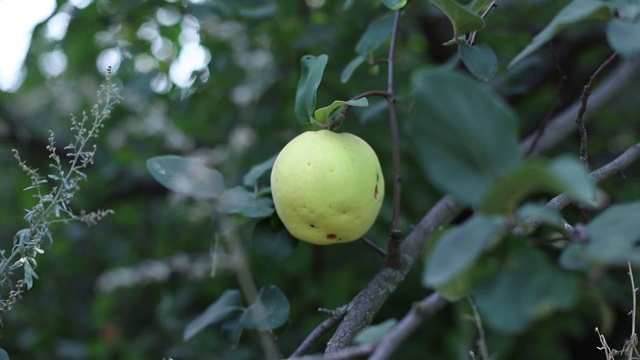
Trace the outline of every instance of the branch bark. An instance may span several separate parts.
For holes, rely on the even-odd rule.
[[[426,242],[435,229],[442,225],[447,223],[461,211],[462,207],[451,196],[445,196],[433,206],[429,212],[425,215],[401,244],[401,265],[394,270],[384,266],[369,283],[350,303],[350,309],[327,345],[325,356],[329,357],[348,347],[357,333],[370,324],[377,312],[395,290],[397,286],[404,278],[417,258],[421,254]],[[620,65],[598,88],[594,90],[590,98],[590,108],[591,112],[600,108],[633,80],[633,75],[637,73],[640,68],[640,63],[625,62]],[[552,148],[572,132],[575,128],[575,117],[580,105],[579,100],[551,120],[548,124],[544,135],[538,139],[538,144],[531,154],[540,154]],[[531,143],[537,135],[533,134],[520,143],[523,152],[531,147]],[[586,112],[584,120],[588,120],[590,112]]]

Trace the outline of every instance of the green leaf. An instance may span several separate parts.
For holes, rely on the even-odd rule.
[[[149,158],[146,163],[148,170],[155,180],[165,187],[173,191],[187,195],[197,199],[208,200],[217,198],[225,188],[224,179],[221,173],[213,169],[207,167],[204,160],[196,158],[192,158],[173,155],[166,155]]]
[[[397,10],[401,9],[406,6],[407,2],[407,0],[383,0],[383,4],[388,8],[391,10]]]
[[[493,0],[473,0],[464,6],[470,13],[475,14],[480,14],[486,10],[489,6]]]
[[[640,265],[640,249],[637,245],[640,241],[640,223],[638,219],[640,212],[640,201],[632,202],[613,205],[605,210],[592,220],[586,227],[589,238],[587,244],[580,244],[574,243],[567,247],[562,255],[567,258],[562,261],[581,259],[592,263],[608,265],[625,266],[629,260],[635,265]]]
[[[595,184],[589,177],[587,170],[583,164],[579,160],[572,156],[568,155],[561,155],[550,162],[549,167],[550,171],[559,179],[565,189],[566,194],[576,201],[589,206],[594,206],[597,202],[597,194]]]
[[[524,246],[516,250],[502,267],[500,272],[492,279],[474,291],[473,297],[484,322],[488,326],[496,330],[508,333],[517,333],[526,329],[534,320],[549,315],[555,311],[566,309],[576,303],[580,282],[579,278],[574,275],[560,271],[551,264],[541,252]]]
[[[535,51],[550,40],[557,34],[569,25],[598,16],[604,13],[608,14],[605,2],[594,0],[574,0],[557,13],[553,20],[538,34],[534,37],[531,43],[524,49],[510,62],[509,67],[511,67],[521,60]]]
[[[217,211],[226,214],[237,214],[251,218],[261,218],[269,216],[273,213],[273,208],[270,200],[265,198],[258,198],[253,194],[247,191],[244,187],[239,186],[224,191],[219,197],[217,205]]]
[[[272,330],[284,324],[288,318],[290,307],[289,302],[284,294],[274,285],[265,285],[260,290],[257,299],[245,310],[240,319],[240,323],[245,329],[266,330]]]
[[[388,40],[392,33],[394,20],[394,14],[389,13],[375,19],[371,22],[362,36],[356,45],[355,50],[358,55],[365,56],[373,52]]]
[[[340,107],[347,105],[358,107],[365,107],[369,106],[367,98],[359,98],[361,99],[344,101],[338,100],[334,101],[331,105],[321,108],[315,111],[314,117],[318,122],[323,123],[328,123],[328,119],[330,114],[335,110]]]
[[[436,185],[445,192],[452,194],[460,201],[469,205],[478,205],[493,182],[506,174],[520,162],[522,157],[518,144],[517,127],[518,121],[514,112],[485,84],[456,73],[440,70],[419,72],[413,79],[414,104],[411,115],[414,125],[411,132],[411,140],[415,154],[419,154],[416,159],[424,174]]]
[[[464,64],[470,72],[473,75],[480,80],[487,81],[493,78],[496,73],[498,64],[497,56],[488,45],[481,43],[472,46],[463,41],[458,48],[458,51]]]
[[[269,159],[263,162],[252,167],[243,178],[243,185],[247,187],[255,187],[259,178],[265,173],[271,169],[278,155],[274,155]]]
[[[241,312],[235,316],[231,317],[221,324],[220,329],[222,335],[232,348],[236,348],[238,346],[241,335],[244,328],[242,326],[240,322],[241,317],[244,312]]]
[[[455,0],[430,0],[428,1],[442,11],[449,19],[453,28],[453,35],[452,40],[448,43],[455,42],[458,38],[458,37],[470,32],[481,30],[485,25],[484,20],[476,14],[471,12],[466,8]]]
[[[317,90],[322,79],[323,73],[328,61],[328,56],[323,54],[319,56],[306,55],[301,58],[301,64],[302,72],[301,77],[298,83],[296,94],[294,112],[296,117],[301,124],[305,124],[310,122],[310,117],[315,109],[316,101],[316,96]]]
[[[271,217],[260,221],[256,225],[253,232],[252,241],[253,248],[259,260],[269,266],[277,267],[282,265],[294,250],[298,242],[286,229],[277,216],[274,213]]]
[[[362,55],[359,55],[350,62],[349,63],[344,69],[341,74],[340,80],[342,83],[346,83],[350,78],[355,70],[366,60],[366,57]]]
[[[526,203],[519,207],[516,214],[518,218],[522,221],[532,218],[537,220],[542,223],[550,225],[557,228],[563,228],[564,221],[561,216],[558,210],[548,207],[543,204]]]
[[[452,229],[441,237],[430,255],[423,274],[423,284],[434,287],[445,284],[473,264],[473,263],[481,254],[484,249],[501,235],[503,231],[503,218],[499,216],[476,215],[465,223]]]
[[[372,343],[376,342],[380,340],[394,327],[398,320],[391,318],[393,319],[388,319],[381,323],[374,325],[369,326],[360,331],[354,338],[354,342],[357,344]]]
[[[611,12],[615,14],[617,19],[624,21],[636,22],[640,17],[640,2],[636,0],[606,0],[606,2],[609,7]]]
[[[478,260],[444,284],[434,287],[444,298],[451,302],[457,301],[467,296],[480,284],[484,283],[486,279],[492,276],[499,270],[495,265],[495,261],[492,259],[479,258]],[[426,287],[430,287],[427,284],[422,284]]]
[[[629,22],[618,19],[614,19],[609,22],[606,31],[606,36],[610,46],[624,57],[631,59],[636,57],[640,52],[640,21]]]
[[[222,294],[218,300],[208,307],[203,313],[187,324],[183,334],[183,339],[186,341],[190,339],[202,331],[207,326],[219,323],[229,317],[229,316],[242,310],[241,306],[242,302],[240,292],[235,289],[227,290]]]
[[[584,167],[577,159],[567,156],[561,156],[548,163],[537,159],[525,161],[501,179],[495,181],[486,194],[479,208],[482,212],[497,214],[512,214],[524,199],[538,191],[546,191],[554,195],[566,192],[569,197],[578,202],[589,205],[595,204],[596,196],[596,189],[594,184],[590,179]]]

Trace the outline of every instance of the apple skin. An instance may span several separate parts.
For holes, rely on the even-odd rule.
[[[350,242],[361,238],[372,226],[380,210],[384,195],[384,179],[379,161],[373,149],[361,138],[349,133],[337,133],[327,130],[305,132],[289,142],[278,155],[271,172],[271,188],[276,212],[289,232],[300,240],[319,245],[326,245]]]

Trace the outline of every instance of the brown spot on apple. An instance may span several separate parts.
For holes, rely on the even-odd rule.
[[[335,240],[337,236],[334,234],[327,234],[326,237],[329,240]]]

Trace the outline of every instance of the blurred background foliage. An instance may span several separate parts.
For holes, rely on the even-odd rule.
[[[95,162],[73,206],[78,209],[112,208],[116,213],[92,228],[79,224],[55,227],[55,241],[40,259],[37,270],[41,278],[4,319],[0,343],[13,359],[246,359],[261,358],[256,333],[245,333],[238,348],[232,350],[212,328],[186,342],[182,340],[184,326],[229,288],[237,287],[233,274],[223,272],[211,278],[208,254],[213,244],[209,206],[168,192],[150,177],[144,163],[150,157],[165,154],[200,156],[224,174],[228,186],[238,184],[251,166],[271,158],[289,140],[304,130],[293,117],[294,94],[300,73],[299,60],[304,54],[329,54],[329,61],[318,95],[318,107],[337,99],[348,99],[367,90],[386,88],[385,46],[372,56],[370,65],[358,68],[346,84],[339,83],[342,70],[355,55],[354,46],[370,22],[387,11],[379,0],[344,1],[224,0],[132,0],[58,1],[55,13],[36,28],[26,62],[26,78],[17,91],[0,93],[0,246],[9,249],[14,232],[23,227],[23,209],[33,205],[31,194],[23,191],[29,180],[19,169],[10,150],[16,147],[35,168],[47,169],[47,129],[54,130],[59,145],[69,143],[69,115],[90,108],[107,66],[112,66],[124,100],[116,109],[102,134]],[[536,129],[549,112],[556,113],[577,99],[592,72],[611,54],[600,22],[574,26],[518,66],[507,70],[506,65],[567,1],[525,0],[500,3],[477,38],[493,47],[499,61],[498,75],[489,83],[517,110],[521,120],[520,131],[523,136]],[[381,258],[359,242],[321,248],[301,242],[284,266],[272,269],[251,258],[250,265],[258,284],[276,284],[291,301],[290,321],[278,332],[282,352],[288,356],[325,315],[316,312],[317,307],[333,308],[346,304],[380,268]],[[576,308],[542,319],[517,337],[488,331],[489,348],[505,359],[595,359],[599,343],[593,330],[597,325],[607,333],[610,342],[620,346],[629,329],[630,289],[624,270],[603,270],[596,284],[585,284]],[[439,11],[420,0],[409,4],[401,20],[396,68],[402,137],[412,137],[408,121],[410,76],[417,68],[437,66],[450,60],[457,49],[440,45],[451,38],[451,26]],[[474,324],[463,317],[471,312],[464,301],[443,309],[402,347],[396,358],[466,359],[476,339]],[[589,126],[591,163],[596,168],[639,140],[637,119],[639,101],[637,84],[597,114]],[[402,230],[407,233],[441,195],[418,170],[407,141],[402,140],[403,154]],[[386,111],[372,99],[374,107],[352,110],[341,130],[361,135],[376,150],[386,171],[387,194],[391,194],[391,149]],[[421,285],[418,265],[378,314],[378,320],[402,317],[414,302],[429,293]],[[639,197],[638,170],[629,169],[626,180],[612,179],[600,185],[616,201]],[[390,195],[369,237],[384,246],[391,214]],[[577,133],[559,147],[556,152],[578,154]],[[259,183],[267,185],[267,175]]]

